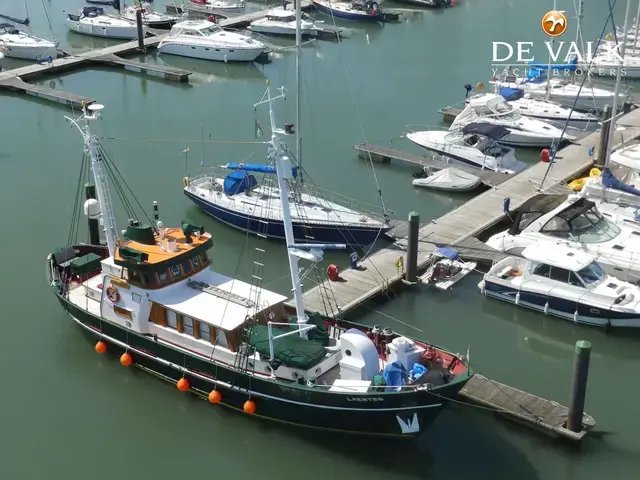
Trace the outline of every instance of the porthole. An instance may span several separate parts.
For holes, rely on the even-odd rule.
[[[351,356],[351,354],[352,354],[350,350],[346,349],[348,350],[345,350],[345,355],[347,356]]]
[[[254,363],[250,361],[248,363],[248,368],[253,370],[254,368]]]
[[[199,266],[200,263],[199,258],[200,257],[196,256],[192,258],[192,262],[194,266],[195,267]]]
[[[292,371],[292,377],[293,379],[297,379],[299,376],[299,374],[298,373],[294,371],[293,373]]]
[[[266,365],[265,368],[266,373],[272,373],[272,368],[268,365]]]
[[[314,370],[314,374],[316,375],[320,375],[321,371],[321,369],[322,368],[318,367]]]
[[[180,275],[180,270],[179,265],[175,265],[171,267],[171,272],[174,277],[176,277]]]

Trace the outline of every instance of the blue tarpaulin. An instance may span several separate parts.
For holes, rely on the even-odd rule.
[[[458,252],[452,249],[443,247],[440,247],[435,250],[434,254],[437,255],[447,258],[451,260],[456,260],[460,257],[458,257]]]
[[[228,163],[224,168],[232,170],[238,170],[254,172],[258,173],[271,174],[276,174],[276,168],[272,166],[261,164],[230,163]],[[294,179],[297,175],[297,166],[292,166],[292,172]]]
[[[244,171],[237,171],[229,174],[224,181],[224,193],[229,196],[244,192],[252,188],[257,185],[257,181],[253,175],[248,174]]]
[[[509,88],[507,87],[503,87],[499,89],[499,93],[505,100],[510,101],[516,100],[522,98],[524,94],[524,91],[520,89]]]
[[[612,173],[609,168],[605,168],[601,176],[603,186],[605,187],[623,191],[632,194],[640,196],[640,190],[637,189],[626,184],[617,178]]]
[[[414,364],[410,372],[412,376],[414,381],[416,380],[428,372],[428,369],[423,365],[419,363],[414,363]]]
[[[387,386],[395,387],[404,386],[404,380],[408,375],[406,369],[401,362],[397,361],[391,364],[387,365],[383,371],[383,377]]]

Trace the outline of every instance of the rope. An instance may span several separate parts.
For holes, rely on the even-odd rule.
[[[104,137],[99,137],[100,140],[134,141],[150,142],[173,143],[196,143],[201,144],[205,143],[220,144],[244,145],[251,144],[256,144],[263,145],[267,143],[263,141],[229,141],[219,140],[175,139],[138,138],[112,137]]]
[[[41,0],[41,1],[43,8],[48,24],[50,31],[53,35],[53,30],[50,18],[48,12],[48,11],[44,2],[44,0]]]

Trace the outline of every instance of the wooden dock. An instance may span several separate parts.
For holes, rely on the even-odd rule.
[[[459,165],[452,165],[437,159],[424,156],[415,155],[385,147],[370,145],[363,143],[353,146],[358,153],[359,158],[367,160],[370,158],[375,161],[379,161],[387,163],[393,160],[400,162],[407,163],[423,167],[426,166],[430,167],[437,171],[451,166],[480,178],[483,183],[488,186],[496,186],[509,179],[510,175],[497,172]]]
[[[457,107],[448,106],[438,110],[443,116],[443,121],[449,123],[453,123],[454,119],[464,110]]]
[[[503,207],[505,198],[509,197],[512,211],[518,209],[524,202],[542,191],[554,191],[560,188],[565,191],[566,182],[577,177],[590,168],[598,154],[599,135],[596,131],[559,151],[549,172],[542,190],[540,186],[550,164],[541,162],[517,175],[511,176],[503,183],[477,196],[461,206],[421,227],[419,233],[418,258],[418,268],[424,270],[430,254],[439,246],[465,247],[467,242],[477,245],[489,257],[492,253],[488,247],[481,247],[476,237],[505,218]],[[347,269],[340,272],[341,280],[333,282],[326,279],[316,286],[305,291],[304,300],[307,309],[331,317],[348,312],[374,296],[387,291],[403,279],[403,270],[397,266],[398,258],[406,256],[407,238],[401,238],[394,243],[371,254],[360,262],[360,269]],[[620,117],[613,144],[616,148],[640,136],[640,108]],[[589,157],[589,149],[593,146],[596,150],[593,157]],[[427,206],[417,206],[418,210]]]
[[[492,380],[480,374],[475,374],[459,393],[464,400],[469,403],[491,409],[507,418],[523,423],[545,433],[574,441],[580,441],[595,425],[595,420],[587,414],[583,414],[582,428],[580,432],[574,432],[566,428],[566,422],[569,411],[568,407]]]

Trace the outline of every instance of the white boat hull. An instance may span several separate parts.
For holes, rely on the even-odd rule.
[[[460,170],[453,168],[447,168],[433,174],[425,178],[415,178],[412,183],[414,187],[428,188],[436,190],[459,192],[468,192],[477,188],[481,182],[480,178]]]
[[[137,39],[137,25],[125,26],[100,25],[90,24],[80,21],[74,21],[67,18],[65,22],[68,28],[72,31],[81,34],[98,37],[117,39]],[[146,35],[147,27],[143,25],[143,34]]]
[[[251,31],[259,33],[274,35],[289,36],[296,36],[296,31],[295,27],[285,26],[269,26],[257,24],[253,24],[248,27]],[[312,29],[301,29],[301,36],[316,36],[316,31]]]
[[[254,60],[261,55],[264,51],[263,47],[250,48],[242,48],[234,47],[230,48],[206,46],[196,46],[181,44],[176,44],[168,42],[162,42],[158,49],[159,53],[213,61],[232,62],[249,62]]]
[[[4,48],[6,57],[27,60],[39,60],[50,56],[54,59],[57,58],[58,52],[56,46],[31,46],[11,45],[7,44],[3,45],[0,42],[0,46]]]
[[[421,276],[419,278],[421,282],[427,285],[432,285],[441,290],[449,290],[459,281],[470,273],[476,268],[477,264],[476,262],[464,262],[460,260],[454,260],[442,259],[432,266]],[[443,263],[450,266],[454,266],[461,269],[456,274],[443,280],[439,280],[434,283],[429,282],[435,268],[436,268]]]

